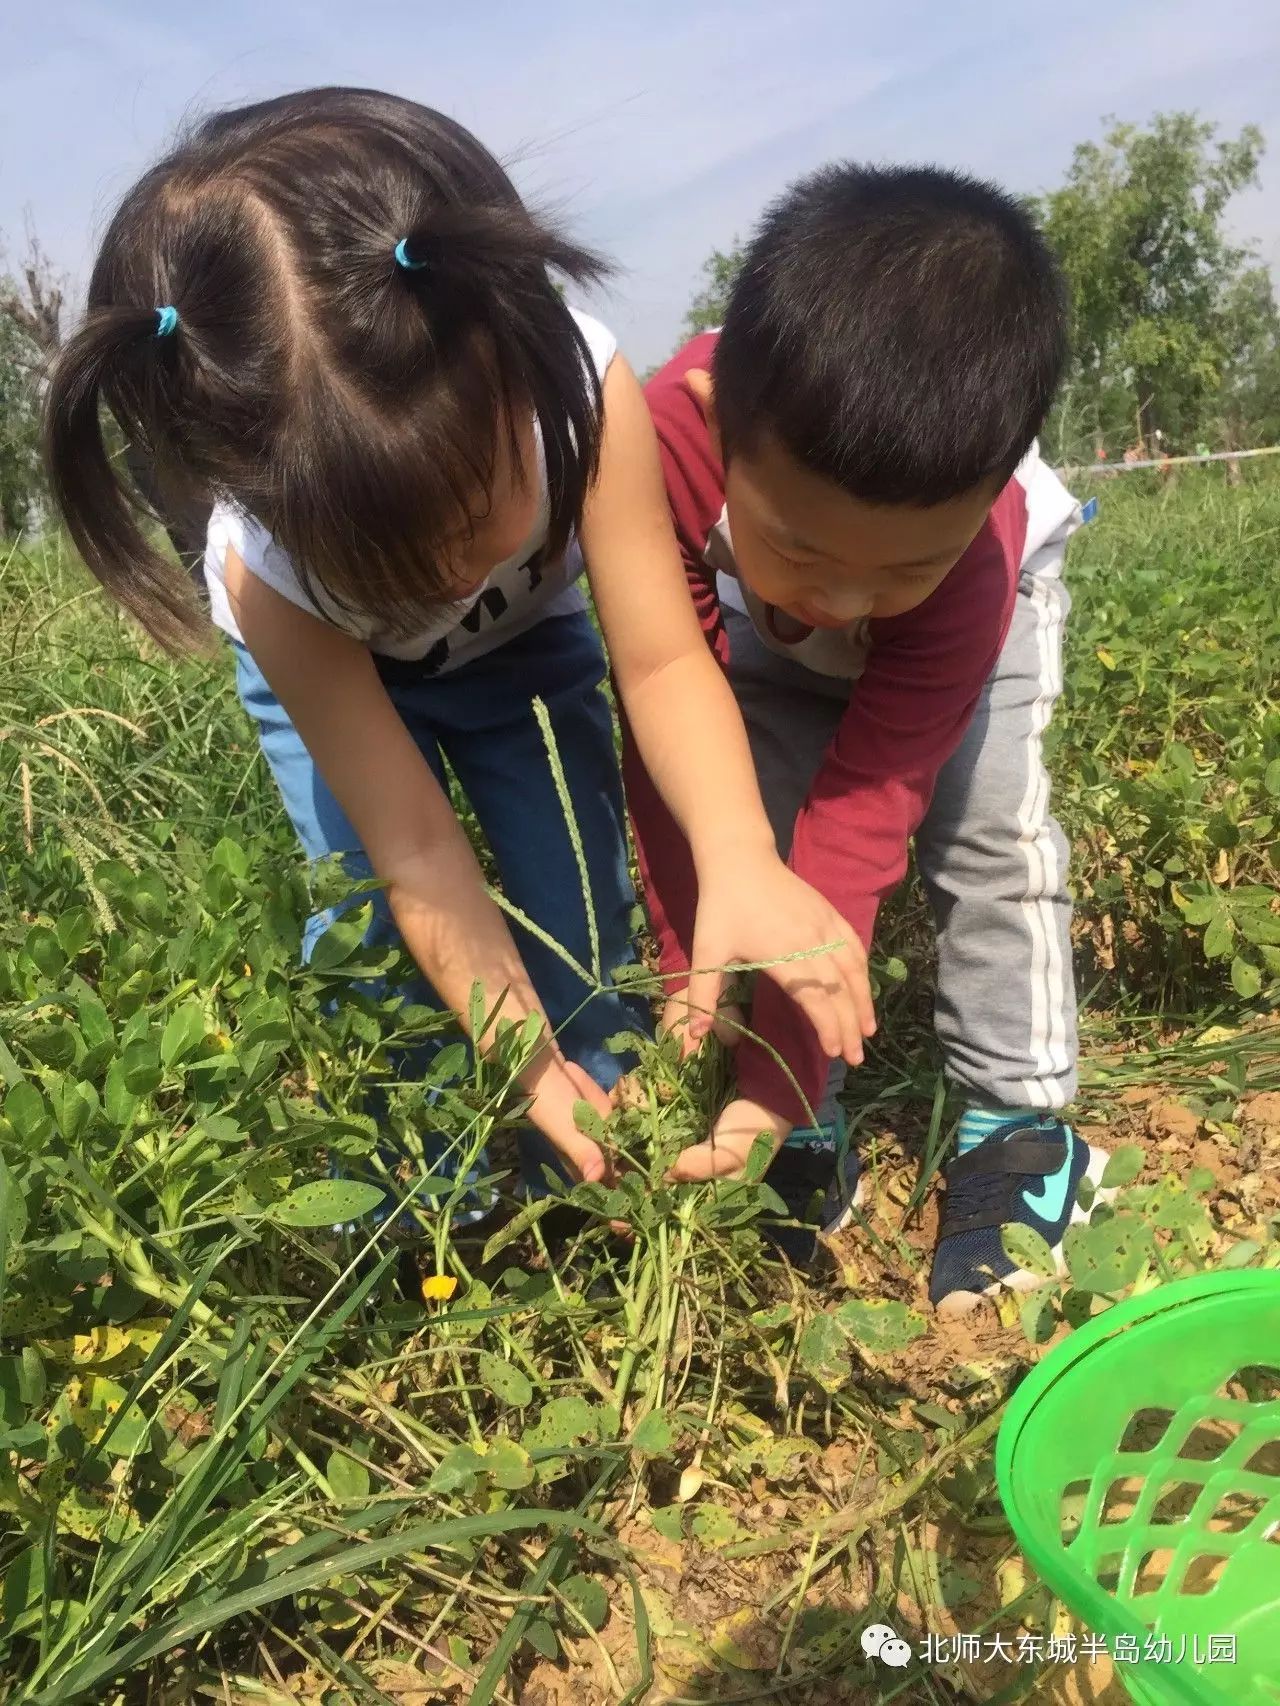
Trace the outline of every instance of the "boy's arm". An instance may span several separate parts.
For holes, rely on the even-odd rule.
[[[878,905],[906,873],[908,842],[926,812],[939,771],[958,746],[1003,643],[1011,617],[1025,535],[1025,506],[1021,487],[1011,481],[965,556],[925,604],[904,616],[873,624],[873,644],[865,673],[854,686],[849,705],[797,820],[789,863],[793,869],[828,898],[869,949]],[[814,1031],[791,1002],[766,979],[757,982],[750,1027],[787,1062],[809,1104],[816,1109],[825,1085],[829,1062]],[[738,1050],[738,1096],[777,1113],[780,1124],[806,1124],[809,1116],[787,1075],[764,1048],[746,1038]]]

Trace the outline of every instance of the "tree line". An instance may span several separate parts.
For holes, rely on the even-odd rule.
[[[1154,455],[1205,448],[1230,451],[1280,443],[1280,320],[1271,275],[1252,246],[1231,239],[1227,211],[1234,197],[1257,184],[1264,143],[1260,130],[1249,125],[1235,138],[1220,138],[1215,127],[1186,112],[1157,115],[1147,127],[1114,123],[1101,140],[1077,145],[1063,185],[1029,202],[1063,269],[1072,307],[1072,360],[1063,390],[1043,436],[1044,449],[1059,464],[1118,458],[1134,448]],[[727,251],[712,250],[683,326],[687,336],[719,324],[743,250],[736,241]]]
[[[1155,454],[1199,449],[1236,450],[1280,443],[1280,317],[1270,273],[1252,246],[1231,238],[1227,210],[1237,196],[1256,185],[1265,141],[1255,125],[1230,138],[1189,112],[1159,114],[1146,126],[1114,122],[1101,139],[1077,145],[1063,184],[1030,202],[1063,267],[1071,300],[1073,351],[1068,378],[1042,438],[1047,454],[1058,463],[1117,458],[1129,449]],[[27,258],[16,274],[0,273],[0,534],[14,536],[43,514],[38,432],[40,375],[62,336],[66,291],[37,241],[29,236]],[[683,323],[686,336],[718,324],[742,251],[736,241],[728,251],[712,250]]]

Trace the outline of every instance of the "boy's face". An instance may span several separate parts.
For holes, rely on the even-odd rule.
[[[751,454],[734,453],[726,470],[727,517],[740,576],[757,596],[807,627],[837,628],[865,619],[902,615],[923,602],[939,585],[979,531],[999,490],[984,487],[929,508],[870,504],[850,496],[830,481],[809,471],[777,443],[764,438]],[[689,373],[688,381],[717,437],[709,374]]]

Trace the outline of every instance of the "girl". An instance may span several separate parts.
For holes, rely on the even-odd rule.
[[[581,964],[615,968],[631,955],[625,826],[599,647],[578,583],[577,535],[622,697],[648,770],[691,844],[700,874],[695,966],[763,960],[841,944],[772,972],[811,1017],[830,1053],[857,1062],[873,1024],[863,953],[843,919],[780,862],[759,796],[738,709],[698,630],[669,522],[653,432],[637,381],[602,325],[567,308],[546,269],[588,283],[605,268],[526,210],[499,164],[456,122],[405,99],[348,88],[294,93],[206,120],[129,192],[108,228],[93,272],[84,324],[59,356],[47,395],[46,454],[57,507],[91,571],[161,644],[177,648],[199,627],[181,578],[148,542],[103,445],[101,404],[149,459],[164,512],[209,523],[204,567],[214,621],[235,646],[239,688],[307,856],[345,855],[356,875],[378,875],[376,931],[398,929],[439,1004],[466,1016],[477,979],[493,1017],[547,1019],[550,1032],[522,1078],[534,1123],[579,1177],[607,1178],[608,1159],[572,1120],[579,1096],[605,1111],[618,1067],[603,1039],[632,1022],[613,988],[597,994],[529,932],[514,935],[488,893],[446,790],[447,758],[489,839],[507,897]],[[585,850],[599,946],[582,906],[580,876],[531,702],[545,701]],[[714,970],[694,977],[689,1002],[709,1025],[721,982]]]

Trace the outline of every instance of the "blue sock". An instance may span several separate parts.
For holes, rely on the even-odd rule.
[[[997,1108],[969,1106],[964,1112],[958,1129],[957,1154],[963,1155],[976,1148],[999,1127],[1014,1122],[1034,1123],[1043,1119],[1056,1117],[1051,1110],[1026,1108]]]
[[[785,1141],[784,1146],[804,1150],[829,1149],[834,1153],[846,1150],[848,1141],[847,1124],[843,1110],[838,1104],[830,1109],[825,1107],[819,1110],[819,1116],[817,1125],[794,1128]],[[822,1117],[829,1112],[830,1118]]]

